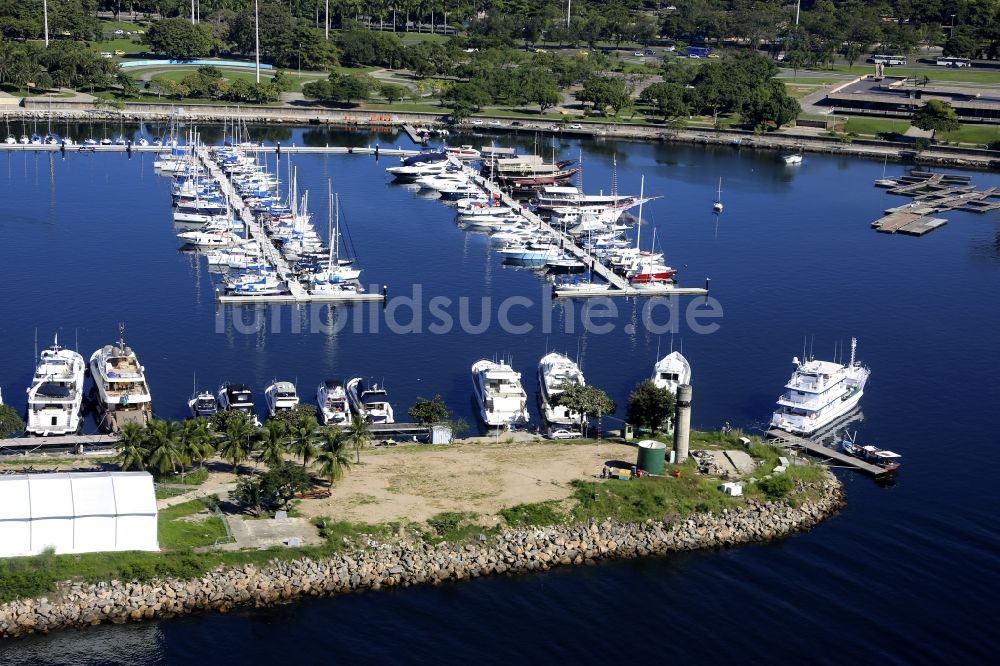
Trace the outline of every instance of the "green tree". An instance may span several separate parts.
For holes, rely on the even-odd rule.
[[[441,396],[438,393],[434,398],[429,400],[418,396],[414,404],[408,411],[408,415],[416,422],[422,425],[427,425],[445,422],[450,418],[450,413]]]
[[[145,35],[145,41],[154,51],[162,53],[172,59],[183,60],[195,58],[206,55],[210,52],[213,43],[211,34],[203,26],[191,24],[188,20],[180,18],[171,18],[158,21],[151,25]]]
[[[129,421],[123,424],[119,434],[118,452],[115,458],[115,462],[122,470],[127,471],[131,469],[140,470],[145,470],[147,457],[145,446],[146,429],[138,423]]]
[[[616,406],[613,400],[602,390],[593,386],[574,384],[567,387],[556,396],[555,403],[566,407],[578,415],[581,433],[585,431],[585,424],[587,416],[600,416],[612,414],[616,411]]]
[[[23,432],[26,427],[25,423],[11,405],[0,404],[0,437],[6,437]]]
[[[625,421],[639,427],[644,427],[654,431],[665,427],[675,410],[676,398],[668,389],[658,387],[650,380],[644,380],[630,394]]]
[[[370,443],[372,437],[370,427],[367,421],[359,415],[355,415],[352,420],[348,433],[348,438],[351,442],[356,452],[356,464],[360,464],[360,450],[365,447]]]
[[[323,446],[315,461],[319,464],[319,475],[328,481],[330,487],[336,481],[343,477],[345,470],[349,470],[351,465],[347,449],[344,433],[339,427],[325,429],[323,436],[324,438]]]
[[[221,456],[233,466],[233,471],[239,474],[239,465],[249,457],[253,449],[251,439],[255,429],[249,418],[245,413],[233,410],[235,414],[240,414],[242,418],[232,418],[228,420],[220,452]]]
[[[311,482],[308,472],[302,467],[288,461],[284,461],[260,475],[261,487],[261,492],[264,502],[271,505],[275,505],[280,509],[287,509],[289,502],[294,498],[296,493],[302,492],[310,488]]]
[[[180,427],[176,422],[164,420],[152,419],[146,427],[146,439],[147,465],[156,471],[161,476],[174,471],[182,464],[185,459],[180,446]]]
[[[640,101],[653,105],[666,122],[690,115],[690,110],[684,99],[684,89],[679,83],[655,83],[645,88],[640,94]]]
[[[914,110],[913,114],[912,125],[922,130],[936,132],[946,132],[958,130],[960,126],[955,109],[946,100],[930,99],[922,106]]]
[[[269,419],[260,432],[260,440],[257,452],[258,460],[263,462],[270,467],[278,464],[283,461],[286,450],[285,439],[287,428],[284,422],[273,419]]]
[[[379,87],[379,91],[381,95],[389,104],[393,104],[405,98],[408,91],[406,87],[401,85],[388,83],[382,83]]]
[[[603,114],[610,108],[616,116],[632,102],[624,80],[615,78],[593,77],[584,82],[583,88],[576,96],[578,100],[591,103],[595,111]]]
[[[201,463],[215,453],[212,441],[208,420],[204,418],[196,418],[184,421],[181,426],[179,446],[182,460],[182,478],[184,474],[184,465],[186,461]]]
[[[261,514],[266,503],[263,488],[262,478],[256,476],[246,476],[237,480],[235,488],[231,491],[229,495],[232,500],[252,513],[259,516]]]
[[[309,419],[305,420],[296,428],[290,433],[292,437],[291,450],[294,455],[302,459],[302,464],[303,468],[307,466],[312,459],[315,458],[317,451],[316,444],[318,424],[314,416]]]

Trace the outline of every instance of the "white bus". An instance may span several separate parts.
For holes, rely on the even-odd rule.
[[[955,68],[962,67],[971,67],[972,65],[971,60],[967,58],[951,57],[940,56],[936,58],[936,66],[955,67]]]
[[[888,66],[907,66],[907,60],[904,56],[892,55],[875,54],[868,59],[871,63],[887,65]]]

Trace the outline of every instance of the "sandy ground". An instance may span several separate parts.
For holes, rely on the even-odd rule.
[[[448,447],[424,447],[411,445],[387,449],[370,449],[362,452],[362,464],[354,466],[334,487],[330,499],[304,500],[298,508],[306,516],[327,516],[336,520],[362,521],[372,523],[404,520],[419,522],[445,511],[464,511],[493,516],[499,509],[518,504],[563,499],[571,494],[568,481],[598,476],[606,461],[618,459],[635,462],[635,447],[607,442],[583,445],[535,440],[510,443],[481,439],[462,442]]]

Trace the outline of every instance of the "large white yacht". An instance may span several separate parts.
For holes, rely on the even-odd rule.
[[[269,414],[272,418],[277,412],[291,410],[298,406],[299,400],[295,386],[291,382],[275,380],[265,388],[265,398],[268,408]]]
[[[539,363],[538,374],[543,416],[548,423],[562,425],[578,425],[580,421],[580,414],[564,406],[554,404],[555,398],[571,385],[585,385],[584,377],[578,365],[563,354],[553,352],[543,356]]]
[[[387,393],[383,386],[373,382],[367,382],[362,378],[353,378],[347,382],[346,388],[347,394],[353,413],[360,415],[370,423],[394,423],[393,409],[388,401]]]
[[[120,337],[116,344],[106,345],[94,352],[90,359],[90,370],[95,386],[97,396],[96,405],[99,427],[114,432],[119,431],[125,422],[134,422],[144,426],[152,416],[151,396],[144,373],[144,367],[140,364],[134,351],[124,343],[124,327],[120,327]]]
[[[849,364],[843,365],[838,362],[793,358],[796,368],[777,402],[778,408],[772,415],[770,426],[798,434],[809,435],[827,426],[856,407],[861,398],[871,370],[856,360],[856,339],[852,338]]]
[[[319,406],[320,421],[325,425],[348,425],[351,421],[351,410],[343,384],[339,379],[328,379],[319,384],[317,391],[317,402]]]
[[[515,372],[508,364],[484,359],[476,362],[471,369],[475,393],[480,407],[480,414],[486,425],[496,427],[528,423],[527,397],[520,380],[520,373]]]
[[[655,364],[652,379],[653,383],[659,388],[665,388],[675,395],[680,384],[689,384],[691,380],[691,368],[687,359],[679,352],[671,352]]]
[[[81,424],[81,409],[83,397],[83,388],[86,366],[83,357],[77,352],[59,347],[57,335],[51,348],[43,350],[28,393],[27,420],[26,433],[43,436],[72,434],[77,432]]]

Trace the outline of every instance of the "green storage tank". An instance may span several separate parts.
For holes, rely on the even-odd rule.
[[[666,447],[664,443],[652,440],[643,440],[638,443],[638,452],[637,467],[649,474],[662,475],[664,471]]]

